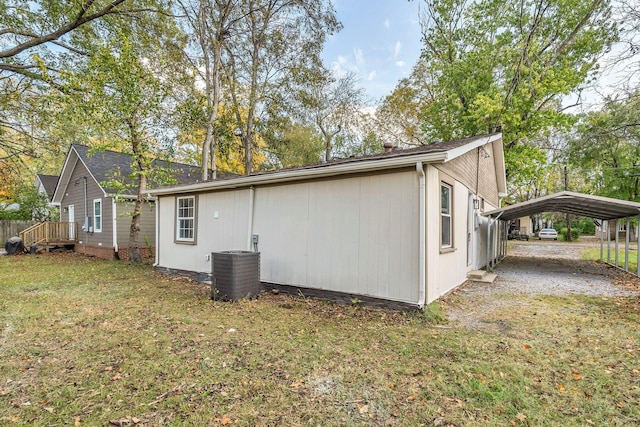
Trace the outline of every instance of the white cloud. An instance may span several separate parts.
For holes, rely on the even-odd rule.
[[[401,60],[400,61],[396,61],[395,64],[397,66],[402,68],[403,67],[406,65],[406,62]]]
[[[363,51],[359,48],[355,48],[354,51],[355,61],[357,66],[359,66],[365,63]]]
[[[375,71],[371,71],[367,76],[366,80],[369,81],[373,81],[375,79],[376,75],[376,71],[374,70]]]
[[[396,57],[398,56],[402,47],[402,43],[399,41],[397,41],[394,48],[394,52],[393,56]]]
[[[384,23],[383,24],[386,29],[390,29],[390,24],[389,19],[385,19]]]
[[[339,55],[336,60],[331,63],[331,68],[335,75],[339,77],[343,77],[350,72],[358,72],[359,70],[357,65],[352,62],[348,56]]]

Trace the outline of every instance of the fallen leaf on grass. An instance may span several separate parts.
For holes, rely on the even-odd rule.
[[[516,416],[516,417],[518,420],[523,421],[527,418],[526,415],[522,414],[523,413],[518,413]]]
[[[53,414],[54,412],[54,408],[52,407],[45,407],[44,410],[46,410],[48,412]]]
[[[215,419],[214,417],[214,421],[219,423],[224,426],[231,424],[234,421],[226,415],[221,418],[216,417]]]
[[[557,386],[558,390],[563,392],[567,389],[561,384],[557,384]]]
[[[359,404],[358,407],[360,414],[364,414],[368,412],[368,405],[364,404]]]
[[[527,344],[524,344],[523,347],[523,349],[527,350],[532,348],[531,345]]]
[[[299,380],[301,381],[298,381],[290,385],[290,387],[297,388],[298,388],[303,385],[304,385],[304,381],[303,380]]]
[[[590,419],[587,419],[585,420],[586,422],[587,423],[591,425],[594,425],[594,422]]]
[[[76,417],[74,421],[74,426],[76,426],[76,427],[81,425],[81,419],[80,417]]]

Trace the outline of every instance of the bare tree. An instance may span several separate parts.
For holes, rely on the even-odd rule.
[[[301,104],[300,114],[304,120],[315,126],[322,136],[325,150],[324,161],[332,161],[334,154],[334,142],[338,134],[355,131],[361,113],[361,109],[365,104],[365,93],[363,88],[357,86],[357,77],[352,73],[341,76],[334,76],[327,72],[327,75],[318,80],[309,87],[302,90],[299,95]]]

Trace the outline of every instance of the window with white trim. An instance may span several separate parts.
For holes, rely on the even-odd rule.
[[[452,225],[452,187],[444,183],[441,183],[441,248],[452,248],[452,236],[453,232]]]
[[[176,203],[176,242],[182,242],[195,243],[196,219],[196,200],[195,196],[186,196],[184,197],[178,197]]]
[[[95,199],[93,202],[93,232],[102,232],[102,203],[101,199]]]

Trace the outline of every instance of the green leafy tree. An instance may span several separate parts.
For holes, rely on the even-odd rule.
[[[429,73],[425,61],[419,60],[413,68],[410,76],[400,80],[390,95],[382,100],[375,114],[375,128],[381,138],[397,147],[406,146],[417,146],[429,144],[429,136],[425,135],[422,129],[426,107],[433,102],[433,93],[431,89],[433,78]]]
[[[166,12],[168,3],[163,0],[102,0],[40,1],[0,0],[0,161],[4,162],[2,169],[19,172],[10,174],[20,181],[23,173],[30,173],[49,163],[59,163],[73,138],[75,126],[68,122],[64,128],[56,126],[53,112],[62,107],[59,94],[72,90],[66,83],[69,75],[85,65],[97,44],[119,31],[132,35],[143,35],[150,38],[159,36],[167,27],[166,22],[171,20]],[[31,159],[37,159],[35,165]]]
[[[148,185],[151,179],[162,181],[163,171],[152,168],[152,159],[161,154],[163,146],[163,136],[166,132],[165,118],[172,80],[166,80],[162,60],[158,57],[148,57],[143,59],[136,47],[126,36],[122,35],[105,44],[94,54],[84,72],[76,74],[73,80],[75,108],[71,110],[69,118],[83,123],[93,139],[94,148],[98,150],[109,148],[130,154],[133,160],[131,177],[123,177],[121,192],[130,186],[137,189],[129,236],[129,260],[140,263],[139,241],[140,219]]]
[[[223,100],[222,91],[223,59],[228,36],[235,29],[239,20],[245,18],[241,9],[241,0],[180,0],[178,3],[182,12],[186,30],[190,35],[190,42],[189,47],[185,52],[192,70],[204,84],[203,96],[205,103],[202,114],[201,125],[204,129],[204,139],[201,145],[201,154],[202,180],[216,179],[217,170],[216,159],[216,153],[218,149],[218,141],[216,129],[219,112]]]
[[[314,127],[308,126],[293,122],[290,118],[284,117],[277,122],[275,121],[267,123],[262,133],[265,139],[267,155],[271,168],[284,168],[316,163],[321,161],[324,150],[324,146],[322,138]]]
[[[519,163],[538,158],[545,154],[529,141],[551,128],[568,128],[573,123],[571,115],[565,114],[561,103],[564,96],[578,91],[596,75],[598,60],[617,37],[617,26],[610,19],[610,3],[605,0],[511,0],[504,2],[485,0],[470,2],[463,0],[436,0],[426,2],[422,20],[424,48],[420,66],[426,69],[420,72],[432,80],[428,84],[429,95],[422,107],[423,119],[422,132],[427,142],[502,131],[506,149],[506,165],[509,178],[516,174],[531,172]]]
[[[243,145],[245,173],[250,174],[254,167],[253,156],[258,128],[261,122],[267,120],[268,113],[284,109],[287,97],[292,87],[316,75],[321,66],[320,55],[327,35],[340,29],[332,4],[324,0],[249,0],[242,2],[241,18],[230,32],[225,44],[227,58],[225,62],[227,89],[230,100],[229,106],[233,111],[237,124],[238,133]]]
[[[0,205],[0,219],[5,220],[25,220],[48,221],[57,221],[59,218],[59,212],[57,208],[49,205],[49,201],[46,195],[40,192],[33,184],[25,183],[20,183],[13,186],[11,190],[11,197]],[[14,204],[18,207],[15,209],[8,207]]]
[[[578,169],[587,179],[591,186],[591,192],[600,195],[634,201],[640,201],[640,120],[638,116],[640,109],[640,93],[636,92],[610,99],[601,110],[588,113],[582,119],[569,143],[569,156],[572,167]]]

